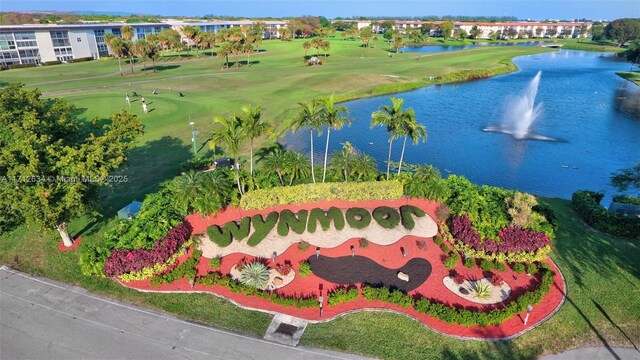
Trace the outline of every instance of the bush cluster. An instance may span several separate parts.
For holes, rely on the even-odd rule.
[[[46,61],[41,63],[42,67],[43,66],[57,65],[62,64],[62,62],[58,60],[53,60],[55,61]]]
[[[298,274],[302,277],[306,277],[312,274],[312,270],[310,264],[306,261],[304,261],[299,264]]]
[[[339,304],[353,301],[357,300],[359,296],[359,292],[357,288],[353,286],[349,287],[338,287],[333,290],[328,292],[327,297],[327,302],[329,306],[334,306]]]
[[[14,64],[8,65],[8,69],[14,69],[25,68],[29,68],[36,67],[36,64],[26,63],[28,64]]]
[[[82,58],[77,58],[69,60],[68,62],[70,63],[74,63],[83,62],[96,60],[92,57],[80,57]]]
[[[622,236],[640,240],[640,219],[626,217],[611,213],[601,206],[599,206],[604,194],[590,191],[576,191],[572,197],[572,204],[573,208],[581,219],[590,226],[597,230],[618,236]]]
[[[192,230],[191,225],[187,223],[183,223],[169,232],[167,236],[156,242],[153,248],[149,250],[145,249],[128,250],[122,249],[117,249],[111,252],[104,264],[103,272],[107,277],[117,276],[134,271],[136,272],[142,270],[143,268],[166,262],[189,238]]]
[[[362,290],[364,298],[369,301],[379,300],[395,304],[406,307],[412,307],[419,312],[424,313],[452,324],[459,324],[465,326],[472,326],[477,325],[485,327],[491,325],[498,325],[519,313],[526,311],[526,306],[538,304],[550,290],[553,283],[554,271],[544,269],[540,279],[540,284],[538,288],[524,293],[502,308],[495,309],[488,312],[452,307],[448,305],[430,300],[425,297],[417,296],[414,298],[401,292],[395,295],[386,288],[376,288],[368,285],[364,286]]]
[[[180,250],[186,250],[194,243],[193,238],[186,242],[182,245],[181,249],[169,257],[164,263],[158,264],[152,265],[154,266],[145,267],[141,270],[136,272],[132,272],[123,274],[118,277],[121,281],[127,282],[139,280],[145,280],[151,278],[157,274],[167,271],[174,265],[179,257],[184,254]]]
[[[401,182],[397,181],[376,181],[374,182],[343,183],[305,184],[294,186],[265,189],[250,191],[244,194],[240,202],[242,208],[247,210],[256,209],[262,209],[273,206],[312,202],[336,200],[353,201],[376,200],[392,200],[401,198],[403,195],[403,187]]]
[[[280,294],[276,291],[271,292],[262,290],[237,282],[229,276],[224,276],[216,272],[213,272],[195,279],[195,284],[203,284],[207,286],[219,285],[227,288],[235,293],[240,293],[246,296],[253,296],[264,299],[273,303],[285,306],[294,306],[298,308],[318,307],[319,305],[316,294],[286,296]]]
[[[150,282],[150,284],[156,286],[165,283],[170,284],[177,280],[185,278],[190,279],[195,279],[197,274],[197,266],[201,257],[202,253],[198,250],[194,250],[191,257],[184,262],[173,269],[169,271],[154,277]]]
[[[628,204],[633,205],[640,206],[640,197],[633,196],[627,195],[617,195],[613,197],[613,201],[619,203]]]

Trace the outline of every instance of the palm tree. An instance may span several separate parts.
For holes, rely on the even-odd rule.
[[[279,142],[273,145],[274,146],[261,148],[257,153],[258,161],[259,163],[263,163],[262,169],[266,172],[276,173],[280,181],[281,186],[285,186],[284,178],[283,174],[285,170],[285,164],[287,160],[287,152],[284,148]]]
[[[225,62],[223,68],[229,68],[229,56],[233,51],[232,47],[233,47],[231,43],[226,41],[222,43],[221,44],[219,50],[216,55],[220,58],[224,58]]]
[[[256,106],[246,105],[241,108],[242,113],[241,117],[243,130],[250,142],[250,175],[253,176],[253,161],[254,139],[255,139],[261,136],[270,129],[270,125],[262,120],[261,119],[261,106]]]
[[[132,51],[135,56],[141,59],[142,59],[143,63],[144,72],[145,76],[147,74],[146,65],[146,59],[148,52],[148,46],[145,39],[138,39],[132,46]]]
[[[235,170],[236,174],[236,179],[239,192],[242,196],[243,193],[240,181],[238,161],[238,156],[242,142],[244,141],[245,137],[242,126],[242,121],[240,117],[234,114],[234,115],[227,117],[216,116],[214,119],[214,126],[216,126],[213,131],[211,137],[215,144],[224,144],[233,157],[236,162]]]
[[[405,184],[405,193],[410,196],[415,197],[420,197],[442,201],[447,198],[450,191],[442,179],[439,170],[431,165],[417,165],[413,167],[413,175],[409,181]]]
[[[190,170],[174,180],[170,185],[170,189],[174,197],[174,203],[177,209],[185,214],[194,211],[207,215],[216,212],[225,206],[230,198],[233,185],[226,173],[223,171],[216,171],[205,173],[193,170]]]
[[[347,182],[354,168],[353,164],[357,155],[356,151],[352,144],[348,141],[343,144],[343,148],[339,151],[335,151],[332,155],[330,159],[330,166],[335,174],[335,178],[337,178],[340,173],[344,176],[344,181]]]
[[[407,140],[407,138],[411,138],[412,142],[414,145],[421,141],[424,142],[427,140],[427,136],[426,127],[418,122],[416,118],[415,112],[411,107],[405,111],[405,115],[404,120],[401,125],[400,131],[404,135],[404,139],[402,149],[398,170],[398,175],[400,174]]]
[[[313,169],[308,159],[305,154],[299,152],[293,151],[286,151],[285,156],[285,160],[283,166],[283,173],[290,175],[289,185],[292,186],[295,179],[308,179],[309,175],[313,173]]]
[[[389,146],[386,176],[387,181],[389,179],[392,147],[393,140],[400,135],[400,127],[405,116],[404,110],[402,108],[404,99],[400,98],[394,98],[390,98],[392,104],[391,106],[385,105],[378,110],[372,113],[372,119],[371,126],[372,128],[379,125],[384,126],[389,134]]]
[[[104,36],[105,43],[109,48],[111,52],[118,60],[120,75],[123,76],[122,68],[121,63],[121,59],[127,54],[127,50],[125,44],[121,38],[116,36],[111,33],[109,33]]]
[[[196,57],[200,56],[199,55],[198,52],[198,48],[199,40],[201,40],[200,35],[200,29],[197,27],[191,25],[187,25],[183,27],[182,28],[182,32],[189,40],[191,42],[196,45],[195,46],[196,52]],[[190,46],[191,48],[191,44],[189,44]]]
[[[326,177],[327,159],[328,155],[330,135],[331,128],[338,130],[346,125],[350,125],[350,120],[348,116],[348,109],[344,106],[336,106],[335,98],[333,94],[331,96],[319,99],[317,104],[321,107],[320,116],[320,124],[327,126],[327,135],[324,158],[323,169],[323,176],[322,181],[324,184]]]
[[[306,41],[303,43],[304,55],[306,61],[307,52],[311,49],[311,43],[309,41]]]
[[[306,126],[310,132],[310,147],[311,173],[313,181],[316,184],[314,164],[314,150],[313,131],[316,130],[321,134],[322,126],[320,119],[320,109],[317,105],[317,101],[312,101],[305,103],[299,103],[300,109],[293,121],[291,126],[294,133]]]
[[[134,72],[133,67],[133,57],[134,55],[132,49],[132,44],[133,46],[132,40],[134,35],[133,31],[133,27],[129,25],[125,25],[121,27],[121,36],[127,49],[128,49],[128,54],[130,58],[130,62],[131,72],[132,74]]]
[[[368,155],[363,153],[357,155],[353,164],[353,173],[356,177],[356,181],[365,180],[370,180],[375,179],[378,174],[378,168],[376,160],[372,157]]]

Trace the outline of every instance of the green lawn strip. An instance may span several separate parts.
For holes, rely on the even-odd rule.
[[[616,72],[617,75],[625,79],[634,83],[639,86],[640,86],[640,71],[637,71],[633,72]]]
[[[552,257],[565,276],[569,297],[558,313],[539,327],[512,341],[501,343],[461,342],[435,333],[426,329],[418,323],[402,316],[373,313],[362,313],[349,315],[325,324],[309,325],[301,341],[301,345],[325,347],[387,359],[474,358],[486,359],[509,358],[534,358],[544,353],[557,352],[572,348],[588,346],[603,346],[603,338],[609,346],[632,346],[630,339],[637,345],[640,338],[640,271],[640,246],[628,240],[594,232],[583,224],[573,211],[569,201],[557,199],[546,199],[542,201],[551,205],[558,216],[559,227]]]

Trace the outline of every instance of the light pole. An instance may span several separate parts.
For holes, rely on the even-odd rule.
[[[525,316],[524,323],[524,325],[526,325],[528,321],[529,317],[530,314],[533,309],[534,308],[530,305],[528,305],[526,310],[527,312]]]
[[[195,155],[197,154],[197,150],[196,137],[199,133],[199,131],[195,130],[194,126],[195,124],[195,123],[190,121],[189,123],[191,127],[192,133],[192,139],[194,154]]]

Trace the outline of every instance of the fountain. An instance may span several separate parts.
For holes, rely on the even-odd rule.
[[[540,115],[542,111],[542,103],[535,105],[535,100],[541,76],[541,71],[539,71],[529,84],[524,94],[515,98],[507,104],[508,108],[505,114],[504,119],[502,124],[489,126],[483,129],[485,131],[502,133],[511,135],[518,140],[530,139],[552,141],[558,141],[556,139],[533,133],[530,129],[531,125]]]

